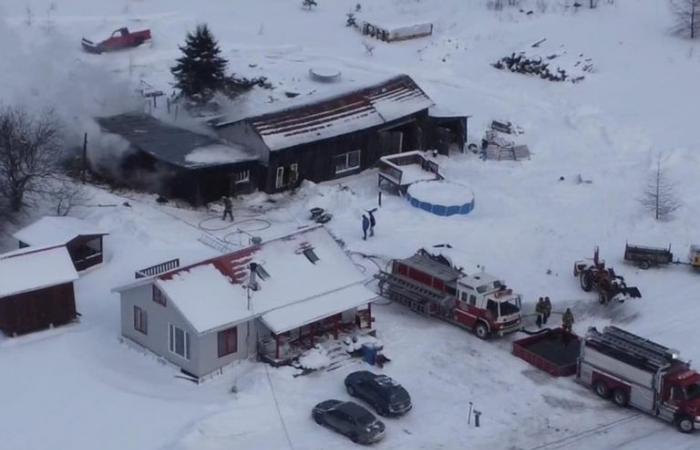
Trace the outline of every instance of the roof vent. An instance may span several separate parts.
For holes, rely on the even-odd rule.
[[[315,81],[324,82],[335,82],[341,79],[341,71],[337,69],[330,67],[314,67],[309,69],[309,74],[311,79]]]

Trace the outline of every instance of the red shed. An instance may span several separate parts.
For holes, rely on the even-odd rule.
[[[78,276],[67,249],[61,245],[52,247],[23,249],[0,255],[0,329],[7,335],[13,336],[67,323],[75,319],[78,315],[75,304],[73,282]]]
[[[95,226],[83,220],[73,217],[66,217],[46,216],[17,232],[13,235],[19,242],[19,247],[42,247],[60,245],[66,247],[77,271],[81,271],[99,264],[103,263],[103,236],[108,234]]]

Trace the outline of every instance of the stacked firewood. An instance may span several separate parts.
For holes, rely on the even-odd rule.
[[[513,53],[509,56],[505,56],[492,65],[499,70],[507,70],[518,73],[529,75],[538,76],[543,79],[556,82],[570,81],[575,83],[584,79],[582,75],[572,76],[563,69],[552,65],[551,61],[555,59],[558,55],[551,55],[544,58],[540,57],[530,57],[522,53]]]

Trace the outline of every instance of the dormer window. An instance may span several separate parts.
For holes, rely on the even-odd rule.
[[[156,285],[152,285],[152,299],[154,302],[159,304],[163,306],[167,306],[167,300],[164,294]]]

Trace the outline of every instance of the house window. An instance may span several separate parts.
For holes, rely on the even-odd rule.
[[[293,185],[297,183],[299,177],[298,170],[298,163],[294,163],[289,166],[289,184]]]
[[[276,170],[276,174],[275,187],[277,189],[284,187],[284,168],[283,166],[279,166]]]
[[[133,315],[134,329],[146,335],[148,334],[147,315],[146,311],[141,308],[137,306],[134,306]]]
[[[169,351],[186,359],[190,360],[190,336],[186,331],[170,323],[169,328]]]
[[[360,150],[356,150],[350,152],[337,155],[334,158],[335,170],[335,174],[339,174],[351,171],[360,168]]]
[[[229,329],[218,332],[218,357],[223,357],[230,354],[238,352],[237,345],[237,340],[238,336],[237,327],[234,327]]]
[[[152,288],[152,298],[154,302],[159,304],[163,306],[167,306],[167,302],[166,298],[164,294],[157,286],[153,285]]]
[[[250,171],[248,170],[242,170],[244,171],[237,172],[233,174],[233,181],[235,184],[239,184],[246,183],[250,181]]]

